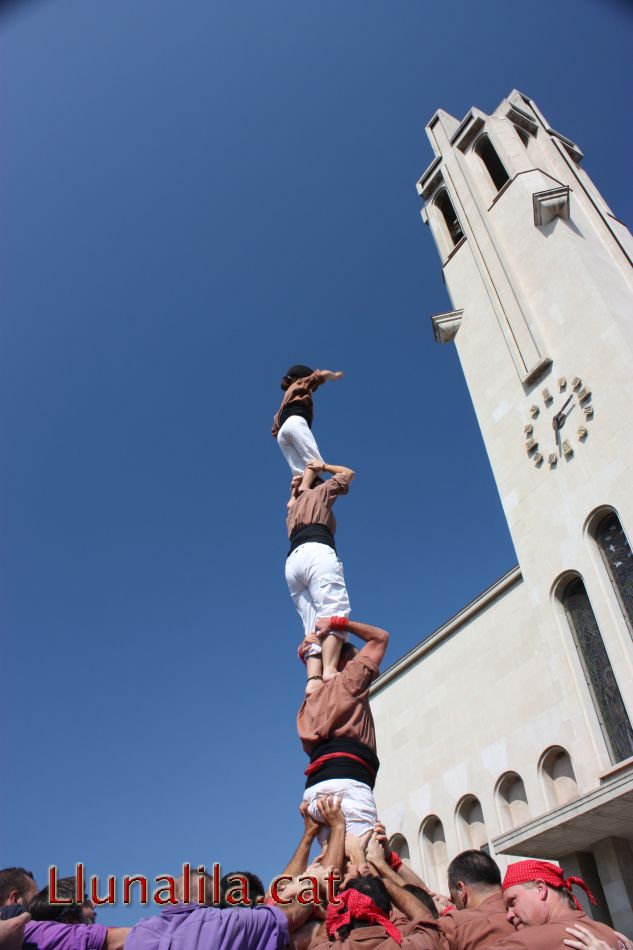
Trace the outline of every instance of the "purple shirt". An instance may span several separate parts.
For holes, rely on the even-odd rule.
[[[80,924],[69,924],[52,921],[30,921],[25,927],[22,950],[78,950],[101,950],[105,942],[107,934],[107,927],[99,924],[86,925]]]
[[[289,945],[289,933],[287,918],[278,908],[262,904],[252,908],[219,909],[190,903],[173,905],[164,908],[159,916],[143,919],[133,927],[125,943],[125,950],[231,950],[281,950]]]

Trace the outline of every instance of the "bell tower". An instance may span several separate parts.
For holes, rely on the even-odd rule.
[[[623,223],[618,220],[581,166],[582,152],[574,142],[552,128],[532,100],[515,90],[488,116],[474,107],[461,122],[440,109],[426,127],[436,157],[416,184],[424,205],[421,213],[436,242],[453,310],[433,317],[434,338],[442,344],[454,340],[467,381],[524,577],[546,584],[569,566],[578,537],[568,525],[584,523],[590,511],[607,504],[633,529],[633,312],[633,238]]]

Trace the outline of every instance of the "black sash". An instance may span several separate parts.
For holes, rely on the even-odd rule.
[[[328,527],[323,524],[310,524],[296,529],[290,536],[290,548],[288,556],[300,545],[309,542],[315,542],[325,544],[332,548],[336,551],[336,548],[334,536]]]

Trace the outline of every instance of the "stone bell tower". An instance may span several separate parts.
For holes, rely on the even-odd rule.
[[[436,157],[417,183],[424,204],[422,215],[436,242],[453,311],[432,317],[437,342],[455,341],[524,576],[549,582],[567,565],[570,544],[577,540],[568,523],[583,523],[589,512],[601,505],[612,505],[633,530],[633,295],[633,237],[615,216],[581,166],[582,152],[576,144],[550,126],[533,101],[515,90],[488,116],[473,107],[462,122],[439,110],[426,127]]]

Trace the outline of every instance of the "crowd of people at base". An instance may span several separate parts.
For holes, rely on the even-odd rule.
[[[304,628],[299,654],[307,669],[306,691],[297,717],[297,734],[309,759],[301,807],[305,827],[294,854],[267,891],[255,873],[242,871],[226,874],[216,895],[214,878],[194,871],[189,882],[179,878],[173,903],[129,928],[106,928],[96,922],[95,907],[89,899],[77,900],[74,877],[57,881],[57,897],[70,897],[70,903],[52,903],[47,889],[39,891],[31,874],[20,867],[0,870],[0,950],[177,950],[321,950],[332,943],[351,950],[558,950],[633,950],[633,942],[584,914],[571,890],[574,884],[587,888],[578,878],[565,878],[561,868],[546,861],[525,860],[510,865],[503,880],[496,862],[483,851],[467,851],[455,857],[448,869],[448,897],[435,893],[389,849],[384,827],[379,823],[373,791],[379,764],[368,690],[379,673],[390,636],[383,629],[350,619],[350,603],[335,543],[334,501],[347,492],[355,473],[350,469],[324,463],[312,434],[312,393],[327,380],[339,379],[343,374],[296,365],[281,380],[285,395],[272,429],[293,473],[287,510],[289,546],[285,576]],[[317,838],[321,852],[310,864],[310,851]],[[359,650],[349,642],[350,633],[363,643]]]
[[[214,878],[192,871],[189,891],[203,896],[203,902],[184,902],[185,882],[179,878],[175,899],[156,916],[144,918],[131,928],[101,926],[95,922],[95,908],[91,900],[76,901],[75,878],[64,878],[57,882],[56,895],[70,903],[50,903],[48,888],[39,891],[31,873],[21,868],[0,869],[0,950],[231,950],[324,950],[332,944],[354,950],[518,950],[633,950],[632,940],[584,914],[571,889],[576,884],[589,891],[579,878],[566,879],[562,867],[542,860],[525,860],[509,865],[503,880],[496,862],[485,852],[470,850],[456,856],[447,869],[448,896],[431,892],[422,880],[389,849],[382,826],[378,825],[368,840],[362,866],[352,864],[345,850],[345,824],[339,804],[331,799],[324,804],[323,815],[331,833],[323,861],[308,864],[308,855],[320,825],[305,814],[303,835],[287,867],[267,891],[257,875],[243,870],[225,875],[213,903]]]

